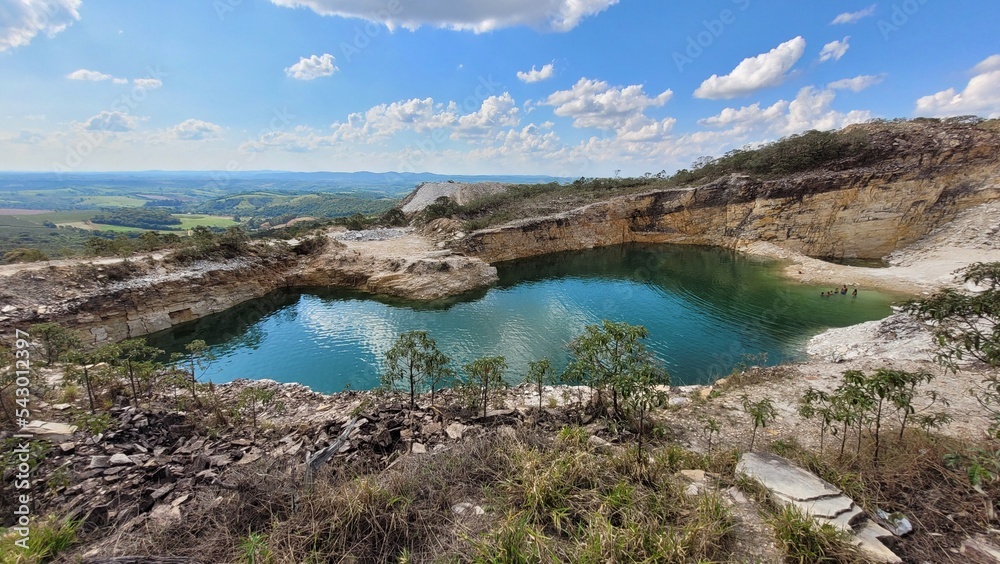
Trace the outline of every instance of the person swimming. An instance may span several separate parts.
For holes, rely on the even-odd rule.
[[[852,297],[855,298],[856,298],[858,294],[858,291],[856,287],[854,290],[853,288]]]

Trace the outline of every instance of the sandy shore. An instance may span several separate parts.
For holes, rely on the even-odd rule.
[[[953,221],[930,233],[919,241],[886,257],[889,266],[885,268],[870,268],[841,265],[819,260],[768,242],[754,242],[740,245],[737,249],[748,254],[784,260],[789,263],[785,268],[785,274],[790,278],[804,283],[834,286],[846,285],[916,295],[927,295],[942,287],[962,285],[954,272],[976,262],[1000,262],[1000,203],[988,203],[963,211]]]

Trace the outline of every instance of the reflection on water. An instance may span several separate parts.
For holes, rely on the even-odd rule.
[[[547,357],[560,369],[567,362],[566,344],[589,324],[608,319],[647,326],[651,350],[670,372],[675,383],[703,383],[729,372],[744,354],[766,352],[771,363],[797,358],[806,339],[826,328],[882,318],[890,313],[890,296],[862,289],[856,299],[848,296],[819,297],[824,288],[789,284],[780,278],[775,264],[719,249],[657,245],[628,245],[550,255],[498,265],[500,280],[495,287],[447,301],[428,303],[378,299],[351,291],[320,289],[294,292],[280,291],[218,314],[149,337],[157,347],[180,352],[191,339],[204,339],[218,358],[206,374],[217,382],[243,377],[300,382],[320,391],[376,387],[382,357],[400,332],[419,329],[429,331],[442,350],[456,361],[456,367],[484,355],[504,355],[510,364],[509,381],[520,380],[529,361]],[[830,280],[830,288],[847,281]]]

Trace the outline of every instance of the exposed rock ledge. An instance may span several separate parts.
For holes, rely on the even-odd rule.
[[[0,335],[43,321],[54,321],[86,332],[97,342],[141,336],[230,308],[245,301],[258,298],[280,288],[337,286],[411,299],[432,300],[447,297],[492,284],[497,278],[496,269],[478,258],[459,256],[448,250],[438,250],[430,240],[411,232],[392,240],[333,242],[322,253],[300,259],[269,260],[248,258],[226,261],[204,261],[185,267],[169,265],[159,256],[131,257],[133,272],[121,281],[112,281],[123,260],[59,261],[0,267]]]

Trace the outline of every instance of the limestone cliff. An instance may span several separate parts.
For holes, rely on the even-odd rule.
[[[915,241],[966,208],[1000,198],[1000,135],[994,128],[909,122],[903,124],[854,126],[854,130],[866,130],[876,150],[869,151],[865,160],[846,160],[835,167],[770,179],[734,174],[703,185],[686,188],[665,189],[615,198],[554,215],[517,221],[495,228],[476,231],[455,244],[456,248],[490,262],[625,242],[649,242],[710,245],[732,247],[755,241],[771,242],[813,257],[880,258]]]
[[[180,267],[152,258],[127,262],[103,260],[97,266],[83,261],[67,264],[0,267],[2,314],[0,318],[0,333],[13,333],[14,328],[25,329],[36,322],[53,321],[77,330],[96,342],[137,337],[221,311],[281,288],[336,286],[420,300],[440,299],[496,282],[496,269],[477,258],[456,256],[447,250],[438,250],[425,238],[409,235],[388,241],[368,241],[362,244],[332,243],[321,253],[300,257],[269,258],[249,257],[224,261],[206,261]],[[118,280],[108,280],[107,272],[117,273]]]

